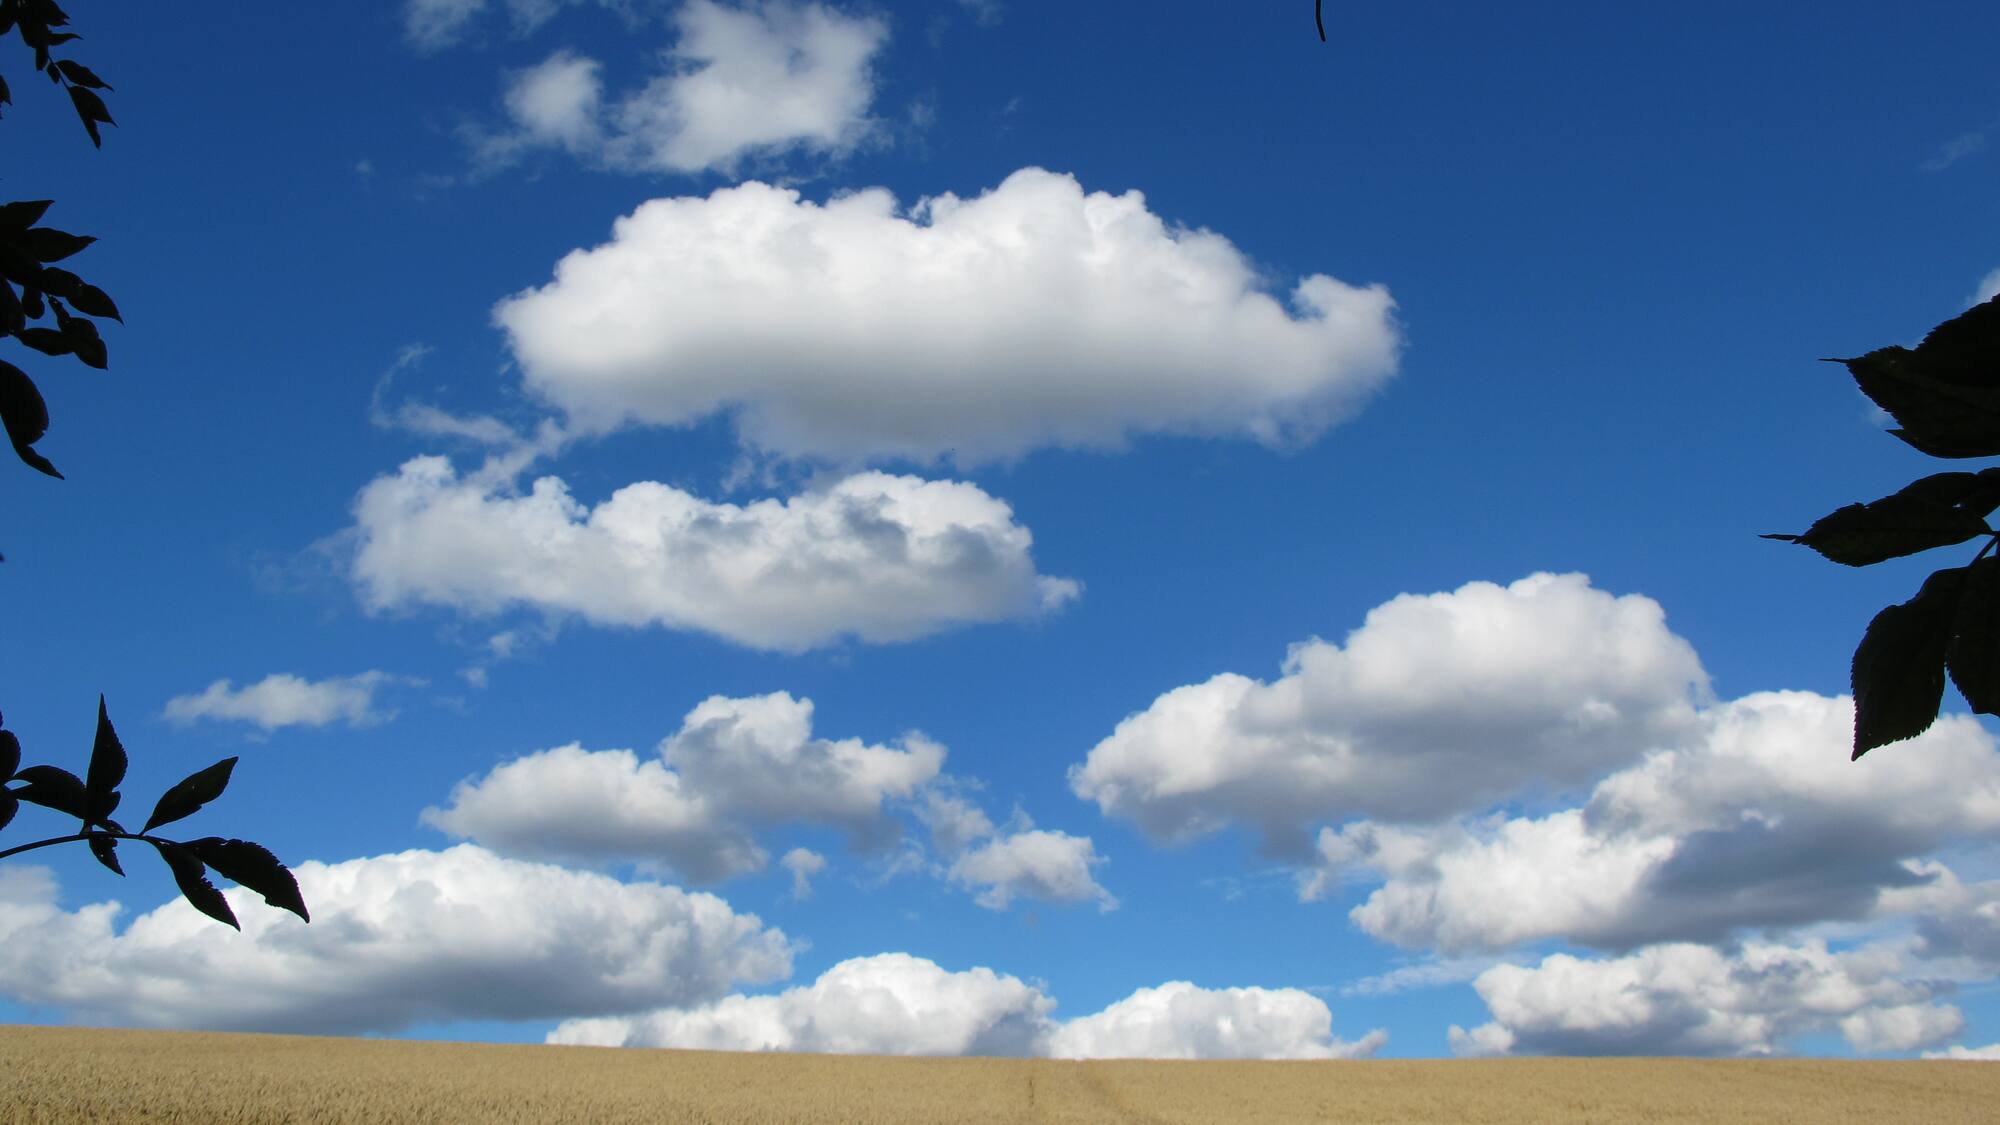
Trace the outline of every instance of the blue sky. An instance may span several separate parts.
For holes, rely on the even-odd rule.
[[[2000,20],[1982,5],[1755,4],[1329,7],[1323,45],[1305,3],[1242,6],[412,0],[343,11],[245,10],[214,26],[150,9],[75,7],[78,57],[116,86],[103,150],[12,57],[7,198],[55,198],[47,223],[100,238],[73,266],[120,301],[107,374],[34,363],[54,420],[40,448],[69,479],[13,472],[5,537],[5,718],[35,760],[81,768],[100,691],[132,754],[134,802],[224,755],[242,756],[231,791],[187,828],[263,841],[300,872],[311,926],[239,896],[240,936],[192,913],[150,863],[120,882],[81,852],[43,851],[0,872],[0,1018],[17,1021],[806,1050],[1200,1056],[1995,1052],[2000,753],[1955,696],[1932,734],[1848,763],[1847,661],[1870,615],[1911,595],[1932,557],[1853,571],[1759,538],[1932,472],[1824,357],[1906,342],[2000,287],[2000,119],[1987,54]],[[29,809],[8,840],[68,830]]]

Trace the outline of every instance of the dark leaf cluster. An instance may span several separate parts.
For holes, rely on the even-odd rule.
[[[1992,554],[2000,539],[1989,520],[2000,503],[2000,468],[1931,474],[1880,500],[1844,505],[1801,533],[1763,536],[1807,546],[1834,562],[1859,567],[1981,538],[1985,541],[1968,565],[1934,571],[1911,600],[1883,610],[1872,619],[1852,660],[1852,686],[1856,712],[1852,756],[1923,733],[1936,721],[1947,677],[1976,713],[2000,715],[2000,557]],[[2000,296],[1934,328],[1916,348],[1888,347],[1842,361],[1862,391],[1898,423],[1889,432],[1922,453],[1946,459],[2000,456]]]
[[[96,859],[115,874],[124,875],[117,850],[119,840],[142,842],[154,848],[166,863],[184,897],[202,914],[241,929],[224,895],[207,877],[210,870],[262,896],[266,903],[311,920],[294,876],[269,850],[253,842],[215,837],[178,841],[152,835],[154,829],[189,817],[223,794],[238,759],[229,757],[180,781],[161,796],[139,833],[129,833],[112,815],[122,802],[119,789],[128,768],[128,757],[101,700],[92,752],[84,778],[48,764],[21,767],[21,742],[13,732],[0,727],[0,829],[12,822],[23,801],[79,818],[82,827],[73,835],[46,839],[0,851],[0,858],[59,843],[85,842]]]
[[[105,369],[109,353],[93,318],[121,319],[116,303],[102,290],[57,264],[89,246],[94,238],[38,225],[51,204],[47,199],[0,203],[0,337],[11,337],[30,349],[51,356],[73,356],[88,367]],[[93,70],[74,60],[54,57],[53,50],[80,37],[66,29],[70,19],[53,0],[0,0],[0,37],[13,32],[33,51],[35,69],[65,91],[93,143],[101,146],[100,125],[114,123],[98,91],[111,89]],[[63,474],[33,446],[48,432],[49,416],[45,400],[33,379],[13,363],[0,359],[0,418],[11,446],[24,463],[57,479]],[[11,102],[11,89],[0,78],[0,107]]]

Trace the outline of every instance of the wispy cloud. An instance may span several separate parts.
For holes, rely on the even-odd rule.
[[[228,678],[216,680],[200,693],[175,696],[165,706],[164,717],[182,725],[202,719],[251,723],[267,732],[290,726],[322,727],[339,721],[355,727],[376,725],[394,719],[395,711],[376,709],[375,696],[379,689],[397,683],[419,684],[423,682],[372,670],[358,675],[311,681],[289,674],[273,674],[237,689]]]

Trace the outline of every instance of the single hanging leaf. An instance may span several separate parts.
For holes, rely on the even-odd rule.
[[[122,317],[112,299],[100,289],[87,283],[80,283],[71,295],[71,302],[78,311],[91,316],[104,317],[122,323]]]
[[[15,333],[15,337],[28,347],[48,355],[58,357],[71,353],[74,349],[74,343],[59,330],[42,327],[30,327]]]
[[[19,770],[14,778],[28,783],[12,792],[20,800],[39,805],[83,819],[88,819],[84,783],[72,773],[55,766],[39,765]]]
[[[1852,686],[1855,705],[1854,760],[1874,748],[1920,735],[1933,724],[1942,701],[1946,658],[1959,598],[1969,568],[1959,567],[1934,572],[1910,601],[1885,608],[1872,619],[1852,660]]]
[[[1845,364],[1862,391],[1900,424],[1891,433],[1928,455],[1951,458],[2000,455],[2000,296],[1936,327],[1915,350],[1890,346],[1853,359],[1832,361]]]
[[[1960,597],[1951,641],[1945,658],[1950,679],[1975,712],[2000,715],[2000,558],[1986,557],[1971,564]]]
[[[1813,549],[1832,561],[1856,568],[1993,533],[1981,515],[1925,497],[1925,491],[1940,492],[1937,485],[1924,486],[1935,478],[1926,478],[1895,494],[1866,504],[1849,504],[1818,520],[1803,535],[1767,534],[1763,538],[1795,542]],[[1974,473],[1941,474],[1963,479],[1952,484],[1970,485],[1978,479]]]
[[[238,758],[230,757],[187,777],[172,787],[159,799],[153,812],[141,831],[146,834],[157,827],[185,818],[220,796],[225,789]]]
[[[17,814],[19,805],[18,800],[11,792],[0,790],[0,829],[4,829]]]
[[[181,845],[167,841],[148,841],[153,843],[170,868],[177,884],[183,895],[194,908],[206,915],[239,930],[240,926],[222,892],[207,879],[201,860]]]
[[[109,85],[82,64],[67,60],[58,60],[55,65],[67,80],[78,85],[94,89],[112,89]]]
[[[125,875],[116,856],[116,848],[117,840],[109,836],[101,835],[93,835],[88,838],[88,847],[101,864],[120,876]]]
[[[0,228],[15,231],[23,231],[37,224],[52,204],[52,200],[28,200],[10,202],[0,205]]]
[[[294,875],[268,849],[249,841],[208,837],[189,842],[186,846],[214,871],[262,896],[267,904],[290,911],[309,923],[310,918]]]
[[[126,775],[129,759],[108,717],[105,700],[101,694],[99,713],[92,753],[86,776],[86,790],[94,804],[107,800],[113,796]],[[110,815],[108,807],[102,815]]]
[[[15,451],[23,462],[51,476],[61,479],[61,473],[31,446],[47,432],[49,418],[45,402],[32,380],[18,368],[4,361],[0,361],[0,420]]]

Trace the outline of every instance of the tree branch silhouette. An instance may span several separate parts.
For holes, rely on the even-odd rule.
[[[238,759],[230,757],[182,780],[163,794],[140,833],[129,833],[110,815],[119,807],[128,760],[101,695],[96,733],[85,779],[50,764],[21,767],[20,739],[0,721],[0,830],[11,824],[24,801],[80,818],[79,832],[0,850],[0,859],[53,845],[83,841],[101,864],[122,877],[117,841],[134,839],[152,846],[169,868],[183,896],[202,914],[241,929],[227,901],[206,875],[211,870],[309,921],[309,916],[293,874],[269,850],[248,841],[213,837],[180,842],[150,835],[153,829],[188,817],[222,794]],[[0,334],[48,357],[71,356],[99,371],[108,366],[108,351],[91,316],[123,322],[116,305],[102,290],[55,264],[90,246],[96,239],[38,225],[53,203],[49,199],[0,203]],[[81,62],[53,57],[52,50],[79,39],[55,0],[0,0],[0,39],[13,32],[33,52],[34,68],[64,90],[95,147],[103,145],[99,125],[115,123],[97,91],[112,88]],[[34,447],[50,427],[46,403],[33,378],[12,363],[0,359],[0,421],[18,457],[30,467],[59,480],[63,475]],[[0,107],[11,103],[11,89],[0,77]]]

